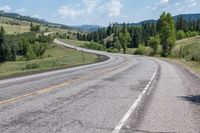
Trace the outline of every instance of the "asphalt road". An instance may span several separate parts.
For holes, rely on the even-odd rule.
[[[51,133],[57,132],[68,133],[90,133],[147,132],[182,132],[191,133],[200,132],[200,107],[199,96],[200,82],[199,78],[179,66],[161,60],[129,55],[114,54],[91,50],[84,49],[69,45],[59,41],[55,40],[58,44],[84,51],[109,56],[108,60],[104,62],[88,65],[38,74],[10,79],[0,80],[0,133]]]

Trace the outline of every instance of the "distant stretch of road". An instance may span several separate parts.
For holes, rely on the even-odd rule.
[[[166,62],[158,59],[129,55],[115,54],[80,48],[65,43],[55,39],[54,42],[60,45],[78,50],[107,56],[110,58],[103,62],[61,70],[59,70],[15,78],[0,80],[0,133],[136,133],[172,132],[185,133],[200,133],[200,78],[177,65]]]

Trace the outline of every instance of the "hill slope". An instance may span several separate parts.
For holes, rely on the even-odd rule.
[[[17,13],[7,13],[3,11],[0,11],[0,17],[5,17],[18,20],[23,21],[38,23],[43,25],[48,26],[60,28],[67,29],[74,29],[86,32],[96,31],[99,28],[101,27],[97,25],[85,25],[75,26],[71,26],[55,23],[49,22],[43,19],[40,19],[28,16],[24,16]]]

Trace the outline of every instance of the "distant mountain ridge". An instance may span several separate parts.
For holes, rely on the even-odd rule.
[[[0,11],[0,16],[5,17],[6,17],[19,20],[22,21],[33,22],[38,23],[49,26],[56,27],[60,27],[68,29],[72,28],[69,26],[63,25],[61,24],[53,23],[46,21],[43,19],[36,18],[28,16],[24,16],[17,13],[7,13],[3,11]]]
[[[200,19],[200,13],[195,13],[197,14],[180,14],[173,17],[174,20],[176,21],[178,17],[182,16],[185,20],[189,21],[190,20],[195,20]],[[152,19],[150,20],[145,20],[138,23],[130,23],[130,25],[140,26],[141,25],[147,23],[155,23],[159,20]]]
[[[55,23],[50,22],[43,20],[45,19],[40,19],[28,16],[24,16],[17,13],[7,13],[3,11],[0,11],[0,16],[5,17],[6,17],[19,20],[24,21],[39,23],[44,25],[56,27],[59,27],[67,29],[76,29],[84,32],[88,32],[95,31],[99,28],[101,27],[97,25],[87,25],[75,26],[71,26]]]
[[[30,22],[34,22],[49,26],[65,28],[66,29],[75,29],[85,32],[92,32],[96,31],[100,28],[103,26],[95,25],[86,25],[74,26],[70,26],[62,24],[54,23],[43,20],[45,19],[40,19],[28,16],[24,16],[17,13],[7,13],[3,11],[0,11],[0,16],[11,18],[19,20],[22,20]],[[177,15],[173,17],[175,21],[176,21],[179,16],[181,16],[185,19],[188,20],[196,20],[200,18],[200,13],[195,13],[197,14],[183,14]],[[145,20],[138,23],[131,23],[128,25],[132,25],[139,26],[145,23],[155,23],[158,21],[154,19],[149,19],[151,20]]]
[[[182,16],[185,20],[196,20],[200,18],[200,13],[196,13],[198,14],[182,14],[174,16],[175,21],[178,17]]]

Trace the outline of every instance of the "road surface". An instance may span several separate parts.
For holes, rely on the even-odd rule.
[[[54,41],[58,44],[84,51],[108,56],[110,58],[107,61],[78,67],[21,77],[9,79],[0,80],[0,132],[3,133],[81,133],[108,133],[157,132],[171,132],[200,133],[200,103],[199,98],[200,82],[199,78],[179,66],[164,61],[138,56],[114,54],[91,50],[84,49],[72,46],[56,40]]]

